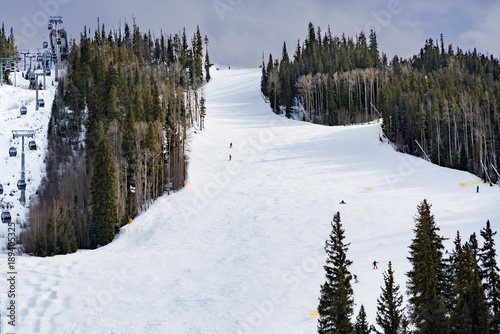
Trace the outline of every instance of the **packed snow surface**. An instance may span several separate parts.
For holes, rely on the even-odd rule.
[[[20,257],[16,258],[18,275],[16,304],[17,320],[15,330],[7,325],[5,298],[6,280],[2,279],[2,329],[25,333],[316,333],[317,319],[309,314],[317,308],[320,286],[325,280],[323,266],[325,262],[324,244],[331,230],[330,223],[334,214],[339,210],[349,248],[347,255],[352,261],[351,272],[357,275],[359,283],[354,284],[355,318],[362,303],[365,307],[369,322],[375,324],[376,306],[388,262],[392,261],[396,281],[404,291],[409,263],[407,259],[417,205],[424,199],[430,201],[441,235],[451,239],[444,243],[449,250],[458,229],[466,240],[472,232],[478,234],[488,218],[494,230],[498,230],[500,219],[500,188],[481,185],[479,194],[475,186],[459,187],[459,183],[478,179],[471,174],[439,167],[418,158],[396,152],[387,142],[379,142],[379,123],[341,127],[329,127],[294,121],[273,114],[259,93],[261,71],[257,69],[233,70],[212,72],[213,79],[204,89],[207,102],[206,129],[192,133],[190,140],[189,175],[187,186],[179,192],[160,198],[149,210],[124,227],[112,243],[99,249],[50,258]],[[1,132],[2,161],[7,159],[8,135]],[[1,88],[1,101],[7,98],[6,88]],[[372,270],[373,260],[379,261],[378,269]],[[9,121],[20,121],[16,116],[9,116]],[[4,277],[8,268],[1,268]],[[10,109],[15,114],[17,106]]]

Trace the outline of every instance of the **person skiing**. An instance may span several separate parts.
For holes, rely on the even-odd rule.
[[[231,155],[229,155],[229,161],[231,161]]]
[[[357,275],[356,274],[352,275],[354,276],[355,283],[358,283],[359,282],[357,278]]]
[[[373,269],[378,269],[377,264],[378,262],[374,260],[373,263]]]
[[[477,185],[477,191],[475,192],[479,193],[479,185]]]
[[[230,143],[229,148],[232,148],[232,143]]]

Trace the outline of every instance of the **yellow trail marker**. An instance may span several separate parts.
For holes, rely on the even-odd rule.
[[[477,184],[482,184],[485,182],[482,180],[474,180],[472,181],[471,181],[463,183],[459,183],[460,188],[461,187],[464,187]]]
[[[314,311],[310,311],[310,315],[311,317],[315,316],[319,316],[319,312],[316,310]]]

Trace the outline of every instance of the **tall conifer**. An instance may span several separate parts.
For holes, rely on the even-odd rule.
[[[483,285],[486,295],[486,299],[490,315],[489,326],[490,333],[500,333],[500,281],[499,270],[496,259],[497,257],[496,253],[494,237],[497,233],[492,230],[489,220],[488,220],[485,227],[480,232],[480,233],[484,240],[483,246],[480,250],[479,255],[481,262],[481,276],[483,280]]]
[[[327,255],[327,262],[324,268],[326,272],[326,282],[321,287],[321,295],[319,302],[318,311],[320,315],[318,323],[318,331],[320,334],[333,333],[353,333],[354,329],[350,319],[353,313],[353,307],[354,303],[351,282],[352,277],[348,268],[353,262],[347,259],[347,251],[350,243],[344,244],[344,231],[342,228],[339,211],[334,216],[331,223],[332,231],[326,243],[325,248]]]
[[[401,321],[403,316],[403,296],[399,293],[400,286],[395,284],[394,277],[394,272],[392,269],[392,263],[389,261],[387,272],[383,274],[385,287],[382,287],[382,292],[377,302],[377,314],[376,319],[377,323],[383,330],[383,334],[396,334],[400,332]]]
[[[444,265],[442,257],[443,244],[442,243],[444,239],[437,234],[439,230],[430,211],[431,205],[424,199],[418,207],[418,213],[415,219],[416,226],[414,230],[415,236],[410,247],[410,255],[408,258],[413,268],[407,273],[409,279],[407,284],[410,308],[410,317],[418,332],[423,333],[433,333],[440,334],[448,332],[445,303],[442,295],[444,290],[442,279],[444,274]]]
[[[91,190],[92,220],[94,243],[102,246],[112,241],[115,234],[115,225],[118,223],[116,197],[116,169],[110,145],[106,136],[101,121],[99,124],[100,141],[95,148],[94,159],[94,165],[91,183]]]
[[[355,333],[358,334],[370,334],[371,331],[369,323],[368,324],[366,313],[363,305],[361,305],[360,310],[357,317],[356,318],[355,329]]]

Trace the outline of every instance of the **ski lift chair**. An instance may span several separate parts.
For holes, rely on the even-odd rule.
[[[11,215],[9,211],[3,211],[1,215],[1,219],[3,223],[10,223],[12,219]]]
[[[26,184],[25,180],[20,179],[19,181],[18,179],[17,186],[18,190],[25,190],[26,188]]]

